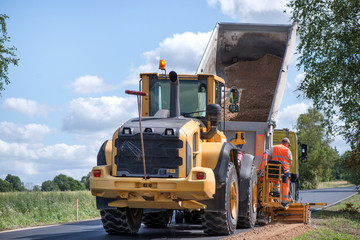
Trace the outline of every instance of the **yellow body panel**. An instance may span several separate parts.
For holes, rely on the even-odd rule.
[[[112,142],[113,141],[109,140],[106,145],[105,150],[106,163],[107,165],[111,165],[112,153],[112,146],[113,148]]]
[[[216,169],[215,168],[219,159],[220,154],[223,144],[224,143],[218,142],[202,142],[201,145],[202,150],[201,159],[201,166],[204,167],[212,169]]]
[[[201,167],[194,167],[186,178],[151,178],[146,180],[142,178],[138,178],[114,177],[110,175],[110,166],[97,166],[92,169],[101,171],[101,177],[95,178],[92,173],[90,180],[91,192],[94,196],[116,199],[111,206],[124,207],[159,208],[166,209],[198,209],[207,207],[196,201],[203,200],[212,199],[215,192],[215,177],[212,169]],[[196,179],[197,172],[201,172],[205,173],[205,179],[200,180]]]
[[[217,133],[212,138],[207,141],[210,142],[219,142],[224,143],[222,142],[227,142],[227,139],[225,135],[222,131],[217,131]]]
[[[209,77],[207,80],[208,94],[208,99],[207,104],[214,104],[215,102],[215,85],[214,78]]]
[[[117,153],[117,147],[115,145],[116,140],[118,137],[118,133],[120,128],[118,128],[113,135],[112,142],[112,155],[111,160],[112,172],[115,173],[116,173],[117,169],[117,166],[114,161],[116,153]]]
[[[142,116],[149,116],[149,96],[143,96],[142,99]],[[140,76],[142,79],[142,91],[149,93],[149,79],[148,75],[140,75]]]
[[[188,142],[192,149],[192,141],[193,141],[192,137],[194,133],[199,131],[198,123],[194,121],[190,121],[181,127],[179,139],[184,143],[186,143]],[[179,156],[182,157],[183,161],[183,163],[180,167],[179,165],[179,177],[185,177],[186,175],[186,144],[184,144],[182,149],[179,150]]]
[[[235,132],[235,139],[230,142],[237,146],[246,144],[246,141],[245,132]]]

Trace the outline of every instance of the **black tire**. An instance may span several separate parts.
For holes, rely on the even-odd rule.
[[[166,228],[169,223],[170,223],[173,213],[173,211],[171,210],[166,210],[168,211],[154,212],[144,213],[143,216],[143,224],[150,228]]]
[[[189,211],[184,211],[184,219],[185,223],[190,224],[191,222],[191,212]]]
[[[242,211],[245,207],[246,211],[246,215],[244,216],[239,216],[238,218],[237,227],[240,228],[252,228],[254,227],[256,222],[257,208],[257,175],[255,166],[253,164],[251,171],[251,177],[247,187],[248,193],[247,201],[239,203],[239,210],[241,207]],[[239,194],[245,194],[243,192]]]
[[[184,212],[180,210],[176,210],[175,213],[175,222],[178,224],[182,224],[184,219]]]
[[[209,211],[205,210],[201,215],[201,220],[204,232],[207,235],[227,235],[231,234],[235,231],[237,222],[239,197],[238,179],[236,171],[234,165],[230,162],[228,165],[226,180],[224,210],[216,211]]]
[[[184,213],[184,219],[185,223],[190,224],[201,224],[201,212],[196,210],[191,211],[187,210],[185,210]]]
[[[141,225],[141,222],[143,213],[143,209],[129,208],[125,207],[127,208],[107,209],[100,210],[101,218],[105,231],[109,234],[132,234],[137,233]]]

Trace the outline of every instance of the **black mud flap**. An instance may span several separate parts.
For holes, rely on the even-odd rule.
[[[116,209],[116,207],[112,207],[108,206],[109,203],[115,201],[116,199],[109,198],[97,197],[96,196],[96,201],[97,209]]]

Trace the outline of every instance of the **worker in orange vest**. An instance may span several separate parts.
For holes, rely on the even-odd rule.
[[[287,209],[289,204],[290,198],[289,193],[290,171],[290,167],[292,163],[292,157],[291,152],[289,148],[291,145],[290,146],[290,141],[288,138],[284,138],[281,143],[281,144],[273,146],[270,150],[268,158],[268,160],[277,161],[281,162],[283,170],[284,175],[281,188],[282,188],[282,199],[281,204],[285,207],[283,208]],[[280,182],[275,182],[274,180],[273,185],[273,195],[275,196],[279,196],[280,194]]]

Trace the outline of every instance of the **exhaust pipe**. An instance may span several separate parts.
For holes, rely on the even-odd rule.
[[[169,74],[170,82],[170,116],[171,118],[178,117],[180,116],[180,112],[179,93],[179,80],[176,72],[175,71],[171,71]]]

